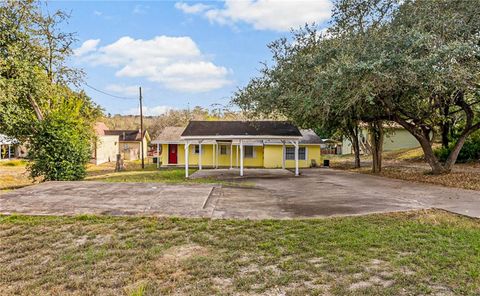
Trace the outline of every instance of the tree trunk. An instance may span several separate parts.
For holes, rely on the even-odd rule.
[[[466,128],[460,137],[455,144],[455,145],[447,159],[444,165],[444,168],[446,172],[450,172],[457,159],[460,152],[463,147],[466,140],[472,133],[480,129],[480,123],[475,124],[477,125],[472,126],[468,129],[467,130]]]
[[[28,99],[35,113],[38,120],[41,121],[43,120],[43,114],[39,106],[35,100],[35,99],[29,96]]]
[[[358,139],[359,133],[358,127],[356,124],[352,126],[349,126],[347,129],[348,137],[351,143],[352,143],[352,147],[354,151],[354,156],[355,158],[354,163],[354,167],[356,168],[360,168],[361,166],[360,151],[359,137]]]
[[[441,163],[435,155],[433,151],[432,144],[430,140],[430,135],[428,131],[419,131],[416,126],[399,117],[395,117],[394,121],[401,125],[415,137],[420,144],[424,154],[425,160],[428,163],[432,170],[431,173],[435,175],[439,175],[445,173],[445,169]]]
[[[447,117],[449,114],[449,107],[450,106],[446,105],[443,110],[443,115],[445,118],[443,123],[441,127],[442,129],[441,133],[442,147],[444,148],[448,148],[449,144],[450,127],[450,123],[447,118]]]
[[[359,168],[361,167],[360,150],[359,142],[358,137],[358,132],[357,135],[354,139],[353,143],[352,143],[354,151],[354,166],[355,168]]]
[[[384,136],[383,125],[382,127],[383,121],[376,121],[369,123],[369,133],[371,145],[372,159],[372,173],[380,173],[382,169],[382,160],[383,144]]]
[[[441,136],[442,142],[442,147],[444,148],[448,148],[449,144],[450,125],[450,124],[446,122],[442,124],[442,132]]]
[[[429,138],[423,137],[416,137],[420,144],[424,153],[425,159],[426,161],[430,166],[432,170],[431,173],[434,175],[438,175],[443,174],[447,172],[444,167],[435,155],[432,147]]]

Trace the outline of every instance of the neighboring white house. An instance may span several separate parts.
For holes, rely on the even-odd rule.
[[[391,151],[395,150],[404,149],[415,148],[420,147],[420,144],[414,136],[409,132],[402,127],[397,124],[393,124],[385,126],[385,133],[383,147],[383,151]],[[359,138],[361,151],[365,148],[368,143],[368,130],[366,125],[361,125]],[[345,137],[343,137],[342,146],[342,154],[352,154],[353,152],[352,143]]]
[[[105,131],[109,129],[103,122],[97,122],[94,127],[97,137],[97,142],[93,145],[91,162],[97,165],[108,162],[116,161],[116,155],[120,153],[119,146],[119,135],[106,135]]]

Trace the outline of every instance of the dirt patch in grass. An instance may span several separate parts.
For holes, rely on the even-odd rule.
[[[5,295],[17,294],[40,295],[50,294],[67,295],[91,294],[102,295],[262,295],[421,295],[434,294],[477,295],[480,291],[480,258],[478,248],[480,244],[480,221],[440,211],[414,211],[402,213],[322,219],[249,221],[194,219],[88,216],[69,217],[29,216],[0,216],[0,292]]]
[[[456,164],[452,172],[448,174],[440,175],[434,175],[430,174],[430,167],[418,155],[418,149],[404,150],[384,153],[385,160],[383,162],[382,173],[376,174],[385,177],[410,181],[439,185],[449,187],[473,190],[480,190],[480,163]],[[331,167],[335,169],[347,170],[360,173],[371,174],[371,161],[369,157],[362,157],[362,167],[358,169],[353,168],[353,157],[349,155],[342,157],[334,157],[331,162]]]
[[[408,181],[425,183],[449,187],[473,190],[480,190],[480,171],[466,169],[463,171],[456,170],[448,174],[438,175],[433,175],[429,173],[429,171],[422,167],[396,166],[389,166],[387,165],[382,168],[382,172],[375,175],[391,178],[404,180]],[[343,167],[340,169],[346,169],[350,171],[367,174],[373,174],[370,168],[364,167],[357,169]]]
[[[385,167],[379,175],[386,177],[418,182],[440,185],[448,187],[460,188],[474,190],[480,190],[480,172],[464,171],[466,172],[454,171],[448,174],[442,175],[432,175],[420,168],[398,167]],[[370,173],[367,170],[366,173]]]
[[[14,189],[19,188],[30,185],[35,183],[29,178],[28,172],[26,170],[26,162],[17,160],[11,161],[0,161],[0,193],[5,191]]]

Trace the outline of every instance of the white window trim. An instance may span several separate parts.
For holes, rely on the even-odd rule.
[[[219,153],[219,155],[230,155],[230,146],[226,144],[220,144]],[[224,146],[226,147],[226,153],[224,154],[221,153],[221,147]]]
[[[257,146],[252,146],[248,145],[244,146],[244,150],[245,150],[245,147],[253,147],[252,148],[252,156],[247,156],[245,153],[245,151],[244,152],[244,158],[248,159],[252,159],[256,158],[256,151],[255,147]]]
[[[192,146],[194,156],[195,155],[199,155],[201,153],[197,153],[196,150],[196,146],[199,146],[199,144],[192,144],[189,146]],[[202,150],[202,155],[204,155],[205,148],[203,144],[202,147],[203,145]]]
[[[299,153],[299,161],[304,161],[308,160],[308,147],[304,146],[300,146],[299,149],[300,150],[300,148],[304,148],[305,150],[305,159],[302,159],[300,156],[300,151]],[[289,148],[293,148],[293,149],[296,147],[288,146],[284,148],[286,149],[285,150],[283,154],[284,159],[288,161],[291,160],[291,161],[295,161],[295,159],[287,159],[286,154],[287,156],[287,149]]]

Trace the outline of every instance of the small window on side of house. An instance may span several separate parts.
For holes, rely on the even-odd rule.
[[[194,154],[199,154],[200,152],[200,145],[194,145]]]
[[[221,145],[220,148],[220,154],[223,155],[227,155],[228,153],[227,146],[225,145]]]
[[[253,158],[254,156],[254,147],[252,146],[244,146],[244,157],[247,158]]]
[[[285,150],[285,159],[288,160],[295,160],[295,148],[293,147],[286,147]],[[300,160],[306,160],[306,147],[299,147],[298,158]]]

